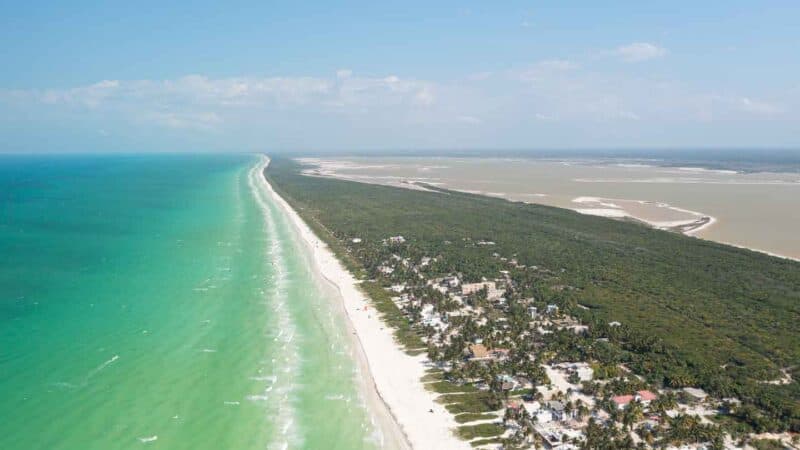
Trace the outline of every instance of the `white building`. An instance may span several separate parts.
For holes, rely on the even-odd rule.
[[[709,395],[703,390],[699,388],[687,387],[682,390],[694,401],[701,402],[705,400]]]

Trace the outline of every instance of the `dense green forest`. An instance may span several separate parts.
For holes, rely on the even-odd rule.
[[[698,385],[719,397],[737,397],[755,408],[742,420],[751,424],[779,422],[800,431],[800,291],[800,263],[665,231],[654,230],[643,225],[580,214],[564,209],[516,202],[432,188],[435,192],[396,188],[301,175],[297,162],[275,157],[265,173],[276,189],[318,231],[322,230],[338,254],[347,257],[345,242],[357,237],[367,242],[380,242],[389,236],[402,235],[422,253],[437,257],[439,264],[462,273],[466,280],[478,281],[481,276],[501,270],[494,253],[513,256],[520,264],[541,267],[548,281],[531,294],[544,301],[556,303],[587,323],[602,325],[610,321],[621,321],[625,344],[618,359],[650,380],[672,387]],[[348,264],[354,269],[371,261],[362,254],[359,260],[351,256]],[[793,382],[786,384],[767,383],[783,376],[782,370],[791,375]],[[483,240],[495,242],[493,246],[453,244]]]

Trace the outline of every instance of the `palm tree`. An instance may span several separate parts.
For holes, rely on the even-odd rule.
[[[672,392],[667,392],[659,397],[653,401],[652,405],[652,409],[662,414],[669,410],[674,409],[677,405],[677,400],[675,394]]]
[[[644,412],[642,404],[638,400],[634,400],[627,405],[624,411],[622,419],[625,426],[630,430],[634,424],[641,420]]]

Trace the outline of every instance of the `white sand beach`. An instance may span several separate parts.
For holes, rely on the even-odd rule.
[[[582,214],[593,215],[612,218],[630,218],[649,225],[655,228],[665,230],[671,230],[688,235],[693,235],[712,225],[717,222],[716,218],[703,213],[673,206],[667,203],[628,199],[579,196],[570,201],[582,205],[582,207],[572,209]]]
[[[382,321],[363,292],[357,287],[358,281],[343,266],[324,242],[318,238],[287,202],[276,193],[262,175],[259,180],[277,203],[282,207],[310,252],[319,274],[338,290],[347,320],[360,353],[366,400],[378,422],[385,448],[442,449],[470,449],[470,445],[456,437],[453,432],[457,425],[451,414],[440,404],[435,402],[435,394],[425,389],[421,380],[425,373],[424,356],[412,357],[403,352],[393,338],[392,331]],[[259,167],[259,173],[269,165],[269,159],[264,157]]]

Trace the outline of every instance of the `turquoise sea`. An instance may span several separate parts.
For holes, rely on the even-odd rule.
[[[68,156],[0,156],[0,449],[290,449],[365,449],[377,447],[375,433],[360,396],[350,342],[334,298],[317,284],[307,256],[281,210],[253,186],[255,155]]]

